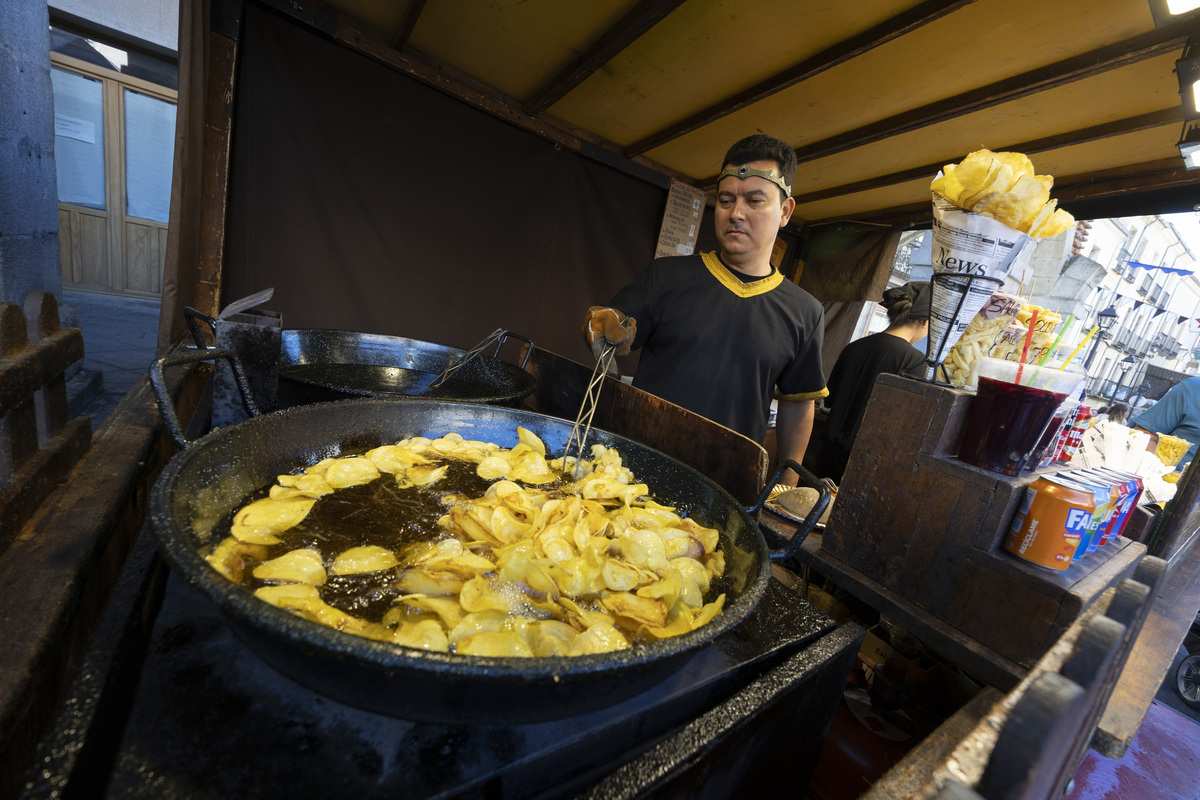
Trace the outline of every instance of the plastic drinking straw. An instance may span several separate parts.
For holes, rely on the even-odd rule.
[[[1074,315],[1070,314],[1060,332],[1048,350],[1037,363],[1039,367],[1045,364],[1045,363],[1055,351],[1064,334],[1074,319]]]
[[[1059,368],[1060,369],[1064,369],[1079,352],[1090,339],[1099,329],[1098,325],[1092,328],[1089,332],[1077,346]]]
[[[1021,385],[1021,379],[1022,373],[1028,354],[1038,314],[1038,309],[1032,311],[1022,353],[1020,359],[1015,382],[1017,385]]]

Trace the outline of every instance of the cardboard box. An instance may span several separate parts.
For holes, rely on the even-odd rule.
[[[810,584],[808,588],[808,601],[840,625],[850,620],[851,614],[850,609],[830,594],[818,587]]]
[[[860,651],[860,658],[866,666],[873,668],[875,664],[881,663],[886,660],[898,660],[906,667],[906,671],[920,669],[919,664],[902,655],[884,639],[885,634],[881,626],[875,625],[866,632]]]

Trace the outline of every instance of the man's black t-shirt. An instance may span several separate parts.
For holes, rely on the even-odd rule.
[[[812,296],[776,272],[764,278],[747,281],[724,265],[715,253],[657,259],[628,286],[617,293],[610,304],[637,320],[637,335],[633,347],[642,349],[634,385],[722,424],[760,443],[764,438],[772,399],[777,389],[783,400],[811,400],[825,395],[820,355],[823,331],[823,308]]]

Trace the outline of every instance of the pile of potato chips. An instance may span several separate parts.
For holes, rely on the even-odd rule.
[[[579,478],[570,481],[575,459],[549,459],[544,443],[528,429],[517,428],[519,443],[510,449],[449,434],[435,440],[417,436],[355,456],[325,459],[297,474],[281,475],[266,496],[238,510],[229,531],[206,558],[227,579],[254,589],[256,597],[312,621],[361,636],[415,648],[470,655],[514,657],[574,656],[613,651],[687,633],[710,622],[724,607],[725,595],[705,597],[726,568],[719,532],[654,501],[613,449],[595,444]],[[320,499],[336,491],[386,480],[393,491],[434,492],[446,510],[421,543],[389,547],[368,543],[331,553],[329,540],[295,542],[295,531]],[[372,596],[391,600],[381,620],[335,608],[323,593],[335,579],[360,581]],[[482,497],[436,493],[451,460],[474,464],[477,476],[492,482]]]
[[[1047,175],[1036,175],[1031,160],[1023,154],[1014,152],[995,152],[983,149],[971,153],[958,164],[948,164],[932,183],[931,190],[943,196],[962,209],[990,217],[1016,230],[1036,238],[1052,237],[1075,225],[1075,219],[1048,196],[1054,179]]]

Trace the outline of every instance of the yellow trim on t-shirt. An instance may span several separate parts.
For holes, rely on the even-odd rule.
[[[736,295],[743,298],[760,295],[768,292],[779,286],[784,278],[776,269],[769,275],[758,280],[747,282],[742,280],[735,275],[721,261],[715,252],[706,252],[701,254],[702,261],[714,277],[724,286]]]
[[[823,388],[819,391],[793,394],[787,394],[776,392],[777,399],[786,402],[802,402],[826,397],[830,394],[827,388]]]

